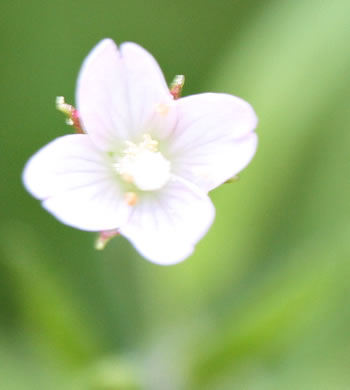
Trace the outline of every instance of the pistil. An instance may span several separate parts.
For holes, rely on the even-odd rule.
[[[126,142],[126,148],[122,151],[122,156],[118,158],[115,164],[115,168],[123,180],[128,183],[132,183],[138,189],[144,191],[151,191],[160,189],[166,184],[170,177],[170,163],[158,149],[158,142],[152,138],[149,134],[144,134],[141,142],[137,144],[129,141]]]

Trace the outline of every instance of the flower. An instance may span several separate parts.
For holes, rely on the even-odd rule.
[[[213,222],[215,210],[207,193],[238,173],[249,163],[256,151],[257,137],[254,131],[257,121],[254,111],[248,103],[237,97],[226,94],[206,93],[176,99],[174,90],[170,91],[155,59],[144,49],[134,43],[124,43],[118,48],[111,39],[104,39],[93,49],[84,62],[79,74],[76,93],[77,109],[83,134],[66,135],[56,139],[41,149],[28,161],[23,174],[24,185],[33,196],[41,200],[44,207],[63,223],[79,229],[98,232],[107,231],[117,232],[126,237],[145,258],[159,264],[174,264],[187,258]]]

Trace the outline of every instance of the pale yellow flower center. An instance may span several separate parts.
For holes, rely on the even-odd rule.
[[[158,142],[152,138],[149,134],[143,134],[143,140],[137,144],[126,140],[126,146],[122,153],[121,157],[119,157],[114,165],[117,171],[125,182],[132,183],[139,189],[145,191],[151,191],[160,189],[167,183],[170,177],[170,162],[166,159],[158,149]]]

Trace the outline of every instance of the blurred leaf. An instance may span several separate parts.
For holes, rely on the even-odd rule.
[[[248,273],[262,273],[264,267],[273,266],[273,259],[281,260],[281,255],[294,248],[298,240],[303,243],[305,235],[313,234],[320,229],[327,238],[344,220],[350,189],[345,171],[349,167],[348,152],[350,141],[347,130],[349,125],[347,102],[350,95],[350,57],[346,48],[347,36],[350,40],[350,27],[347,17],[350,6],[349,2],[339,0],[334,2],[313,1],[303,2],[284,1],[270,3],[246,26],[247,31],[233,38],[231,46],[219,60],[212,79],[216,90],[234,93],[247,98],[257,110],[260,122],[258,127],[259,141],[258,152],[251,165],[242,173],[240,182],[219,188],[212,196],[217,206],[217,218],[213,227],[196,252],[190,280],[199,278],[198,285],[205,286],[205,293],[211,296],[218,288],[231,289],[231,285]],[[312,209],[314,215],[305,215]],[[331,220],[331,228],[325,230]]]
[[[68,290],[58,276],[50,274],[44,266],[46,254],[41,250],[40,239],[33,231],[24,225],[17,223],[9,223],[1,227],[1,247],[4,254],[2,259],[3,265],[12,281],[12,293],[15,297],[23,326],[27,333],[38,343],[45,343],[52,358],[61,359],[67,364],[67,368],[71,366],[80,366],[93,358],[98,350],[97,338],[89,330],[89,325],[84,319],[84,315],[74,303],[73,297],[69,295]]]
[[[347,287],[347,282],[343,272],[349,273],[349,264],[343,262],[336,264],[332,263],[334,252],[345,261],[349,258],[350,250],[347,245],[349,230],[339,235],[340,238],[332,246],[327,243],[310,243],[306,246],[300,247],[289,255],[294,261],[287,261],[287,267],[282,262],[266,276],[260,280],[240,297],[239,306],[233,307],[232,314],[228,314],[228,318],[218,320],[213,324],[212,333],[202,334],[200,338],[200,345],[195,349],[198,361],[195,366],[195,377],[198,388],[211,388],[212,381],[228,372],[232,375],[233,371],[240,370],[248,361],[253,361],[264,356],[265,362],[272,358],[280,362],[282,357],[289,357],[287,351],[291,351],[301,343],[309,343],[311,339],[304,341],[304,335],[310,334],[312,343],[312,336],[315,324],[328,317],[333,310],[334,300],[339,300],[337,289],[341,286]],[[318,347],[322,350],[337,348],[336,344],[328,345],[323,341]],[[320,344],[320,339],[315,341]]]

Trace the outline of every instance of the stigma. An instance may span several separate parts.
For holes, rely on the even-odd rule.
[[[158,142],[152,138],[149,134],[144,134],[142,142],[135,143],[126,140],[125,147],[122,151],[121,156],[117,160],[114,166],[116,170],[123,180],[127,183],[133,184],[136,188],[142,191],[152,191],[160,189],[167,183],[170,178],[170,172],[171,164],[158,149]]]

